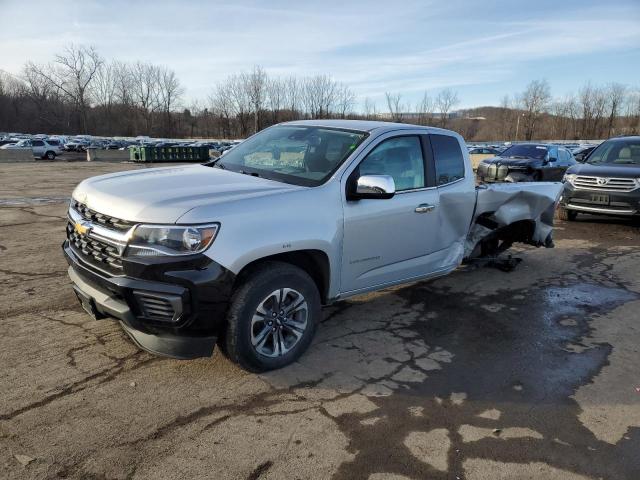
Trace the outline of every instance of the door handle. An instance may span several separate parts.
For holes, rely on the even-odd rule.
[[[418,213],[428,213],[432,211],[436,208],[435,205],[426,204],[422,204],[415,208],[415,212]]]

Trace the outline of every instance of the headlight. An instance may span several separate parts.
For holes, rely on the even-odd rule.
[[[640,187],[640,178],[635,178],[637,179],[634,179],[637,186]]]
[[[564,182],[568,182],[573,185],[577,175],[575,174],[565,174],[562,180],[563,184]]]
[[[125,256],[159,256],[166,255],[175,256],[199,253],[207,249],[213,242],[219,229],[219,223],[209,225],[179,226],[157,225],[140,225],[136,226],[129,240]]]

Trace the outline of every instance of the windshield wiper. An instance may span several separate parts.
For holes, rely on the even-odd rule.
[[[260,177],[260,175],[258,173],[245,171],[243,170],[239,170],[239,174],[240,173],[247,175],[256,177]]]

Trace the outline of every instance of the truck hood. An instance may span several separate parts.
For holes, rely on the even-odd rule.
[[[566,173],[590,176],[605,177],[632,178],[640,178],[640,165],[624,164],[606,164],[606,163],[595,165],[586,163],[573,166]]]
[[[109,174],[90,178],[80,183],[73,192],[73,198],[86,205],[92,210],[125,220],[150,223],[174,223],[187,212],[196,207],[217,205],[246,198],[272,195],[306,188],[201,165],[155,168]]]

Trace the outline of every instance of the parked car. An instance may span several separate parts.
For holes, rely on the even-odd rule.
[[[54,141],[50,142],[48,140],[36,139],[25,139],[13,144],[7,144],[0,147],[2,149],[19,149],[32,150],[34,157],[45,159],[54,160],[56,156],[61,154],[62,150],[58,142]]]
[[[474,147],[469,150],[469,154],[474,171],[477,170],[479,163],[483,160],[494,157],[500,154],[500,151],[494,148],[488,147]]]
[[[121,141],[110,141],[106,143],[105,142],[104,149],[109,150],[117,150],[125,146],[125,144]]]
[[[257,372],[290,364],[306,350],[321,319],[321,306],[350,296],[416,280],[444,275],[457,268],[463,260],[497,253],[517,241],[552,247],[553,215],[563,185],[554,183],[484,185],[477,188],[463,137],[453,132],[435,128],[362,121],[311,120],[281,124],[261,131],[214,161],[201,165],[149,169],[105,175],[85,180],[73,191],[64,250],[73,287],[83,308],[95,318],[115,317],[137,345],[152,352],[180,358],[211,356],[218,336],[228,356],[245,368]]]
[[[84,152],[91,143],[87,140],[82,139],[78,140],[72,140],[64,144],[64,150],[67,151]]]
[[[578,147],[572,150],[572,154],[573,154],[576,161],[581,162],[585,161],[589,154],[595,149],[597,145],[587,145],[589,146],[584,146]]]
[[[549,181],[561,181],[566,170],[577,163],[570,151],[563,147],[558,147],[557,145],[528,143],[513,145],[492,159],[483,160],[478,166],[477,175],[482,182],[494,182]]]
[[[558,210],[560,219],[574,221],[579,213],[601,214],[631,217],[640,215],[640,136],[629,136],[609,139],[598,146],[589,156],[585,162],[570,168],[564,176],[564,190]]]

